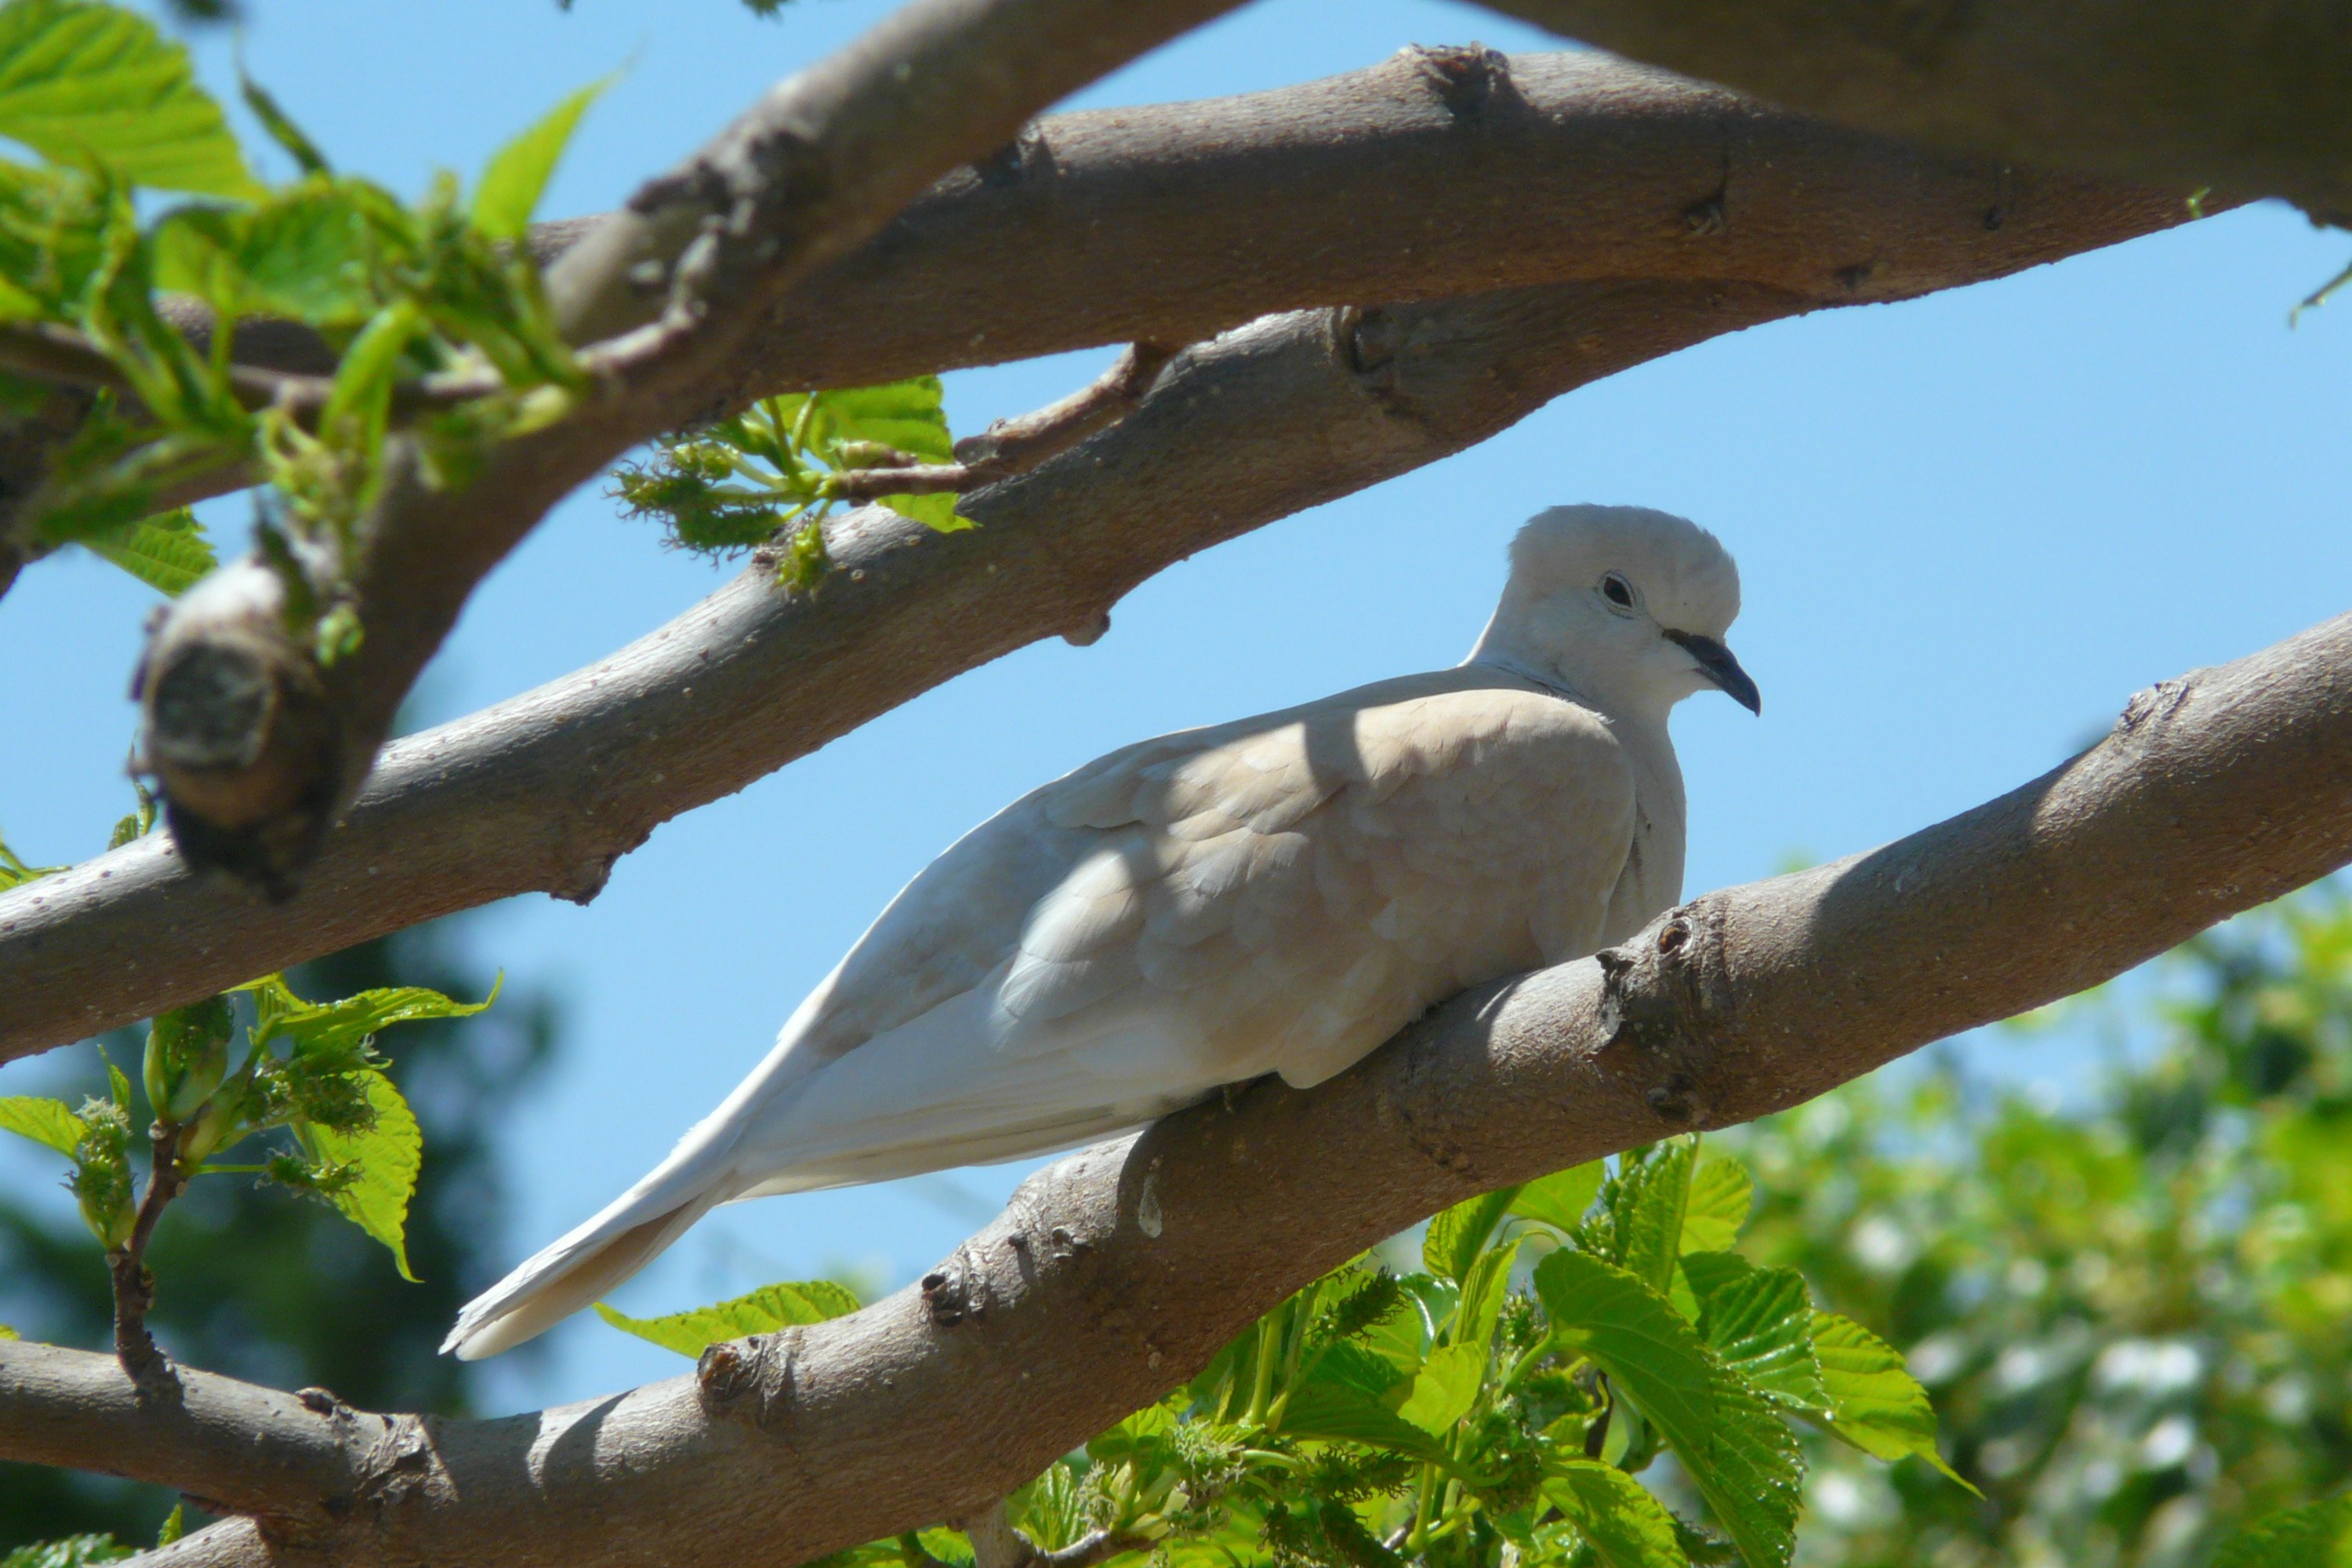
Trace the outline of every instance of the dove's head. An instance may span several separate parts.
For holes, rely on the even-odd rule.
[[[1644,508],[1580,505],[1552,508],[1529,520],[1512,542],[1508,580],[1496,612],[1472,657],[1588,697],[1615,713],[1664,715],[1676,700],[1708,687],[1718,688],[1752,710],[1760,712],[1760,695],[1723,641],[1740,607],[1737,566],[1714,535],[1688,520]]]

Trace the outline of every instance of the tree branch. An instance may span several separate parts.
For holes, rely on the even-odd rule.
[[[681,169],[652,181],[562,256],[545,278],[556,321],[575,342],[612,338],[645,322],[626,388],[587,400],[567,419],[497,445],[466,487],[434,489],[416,448],[398,439],[388,447],[381,498],[361,521],[353,558],[333,563],[359,607],[365,637],[330,666],[286,626],[284,584],[258,559],[225,569],[174,605],[151,640],[143,665],[144,757],[161,783],[173,838],[192,862],[230,871],[281,895],[364,778],[397,708],[478,583],[560,498],[631,447],[712,405],[711,374],[782,293],[875,232],[947,169],[1003,143],[1030,115],[1109,68],[1237,4],[1239,0],[917,0],[846,49],[779,85]]]
[[[1619,53],[1731,86],[1844,124],[1979,153],[2149,182],[2185,192],[2205,187],[2291,199],[2321,222],[2352,222],[2352,121],[2343,112],[2352,72],[2352,27],[2333,0],[1945,0],[1941,4],[1823,5],[1817,0],[1483,0],[1492,7]]]
[[[1047,635],[1093,636],[1117,598],[1148,576],[1213,543],[1465,448],[1574,386],[1721,332],[1853,297],[1817,270],[1811,296],[1736,281],[1581,284],[1370,310],[1305,311],[1266,320],[1178,356],[1133,414],[1062,457],[963,503],[982,528],[947,536],[875,509],[828,524],[832,573],[813,595],[786,595],[760,565],[639,643],[561,681],[391,747],[291,900],[273,905],[190,871],[159,835],[0,898],[0,1059],[66,1043],[386,931],[526,890],[591,899],[614,863],[668,817],[730,792],[947,679]],[[1985,228],[1971,173],[1937,181],[1916,164],[1917,178],[1877,221],[1910,237],[1872,286],[1883,297],[1990,277],[2176,222],[2171,202],[2018,178],[2013,222]],[[1795,251],[1810,250],[1802,205],[1753,216]]]
[[[1464,1197],[1688,1129],[1732,1124],[1798,1103],[1932,1040],[2076,992],[2345,863],[2352,847],[2352,615],[2249,658],[2140,692],[2099,745],[2005,796],[1889,846],[1809,871],[1710,894],[1665,914],[1624,947],[1468,993],[1423,1018],[1347,1075],[1305,1093],[1267,1079],[1060,1163],[1025,1183],[1004,1212],[925,1279],[849,1318],[712,1347],[692,1374],[598,1401],[504,1420],[415,1423],[416,1442],[386,1445],[397,1420],[317,1411],[218,1379],[193,1377],[188,1398],[226,1413],[261,1454],[301,1457],[240,1478],[222,1436],[128,1418],[118,1369],[100,1356],[0,1343],[0,1457],[87,1465],[235,1498],[268,1490],[285,1519],[285,1476],[299,1472],[329,1527],[235,1522],[198,1534],[156,1561],[247,1565],[299,1544],[305,1563],[623,1564],[675,1562],[684,1539],[701,1565],[784,1564],[943,1519],[975,1516],[1070,1447],[1185,1378],[1269,1303],[1405,1224]]]

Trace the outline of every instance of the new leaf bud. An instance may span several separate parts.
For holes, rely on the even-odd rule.
[[[146,1092],[157,1119],[173,1123],[186,1122],[217,1089],[226,1070],[233,1020],[226,997],[216,996],[156,1016],[147,1040],[142,1073]]]

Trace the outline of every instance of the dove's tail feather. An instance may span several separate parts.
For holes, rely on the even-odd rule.
[[[535,1255],[464,1308],[441,1349],[467,1361],[487,1358],[533,1338],[597,1300],[641,1269],[712,1206],[736,1194],[730,1169],[740,1119],[713,1117],[689,1133],[668,1159],[597,1215]]]

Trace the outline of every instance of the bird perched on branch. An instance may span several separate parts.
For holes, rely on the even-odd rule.
[[[785,1024],[770,1055],[652,1173],[465,1309],[444,1348],[475,1360],[534,1337],[634,1274],[715,1205],[1042,1153],[1141,1124],[1223,1087],[1273,1072],[1304,1089],[1348,1068],[1433,1003],[1502,974],[1586,955],[1631,935],[1680,898],[1685,799],[1666,723],[1675,702],[1709,685],[1759,711],[1759,691],[1722,641],[1739,606],[1736,565],[1712,535],[1690,521],[1645,509],[1580,506],[1541,512],[1516,536],[1501,603],[1467,661],[1247,720],[1163,736],[1115,752],[1025,796],[963,837],[915,879]]]

